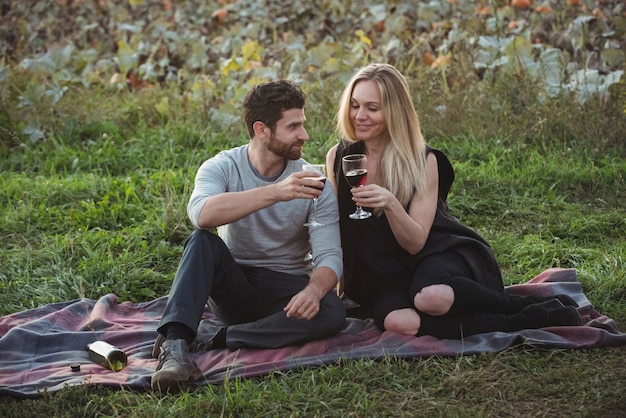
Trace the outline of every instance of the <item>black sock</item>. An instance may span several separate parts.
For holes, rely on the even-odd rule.
[[[226,341],[226,337],[227,329],[226,327],[222,327],[213,338],[212,341],[212,346],[215,348],[227,348]]]
[[[581,321],[580,316],[577,311],[573,306],[564,306],[555,300],[549,300],[544,302],[532,304],[516,314],[506,316],[507,327],[507,331],[515,331],[523,329],[536,329],[551,326],[567,326],[580,325]]]
[[[184,324],[176,322],[172,322],[167,324],[166,332],[165,336],[166,340],[170,340],[183,339],[190,345],[195,339],[196,333]]]
[[[535,303],[527,307],[518,313],[510,315],[499,313],[474,313],[459,315],[432,316],[419,313],[421,322],[420,328],[416,336],[429,335],[442,339],[458,339],[476,334],[498,331],[511,332],[527,329],[536,329],[551,326],[572,326],[581,324],[581,319],[575,308],[571,306],[565,307],[553,301],[547,301],[542,303]]]
[[[432,316],[420,313],[421,323],[418,333],[415,336],[430,335],[442,339],[460,339],[471,335],[496,331],[507,331],[507,326],[506,315],[502,314],[478,313],[459,315]]]

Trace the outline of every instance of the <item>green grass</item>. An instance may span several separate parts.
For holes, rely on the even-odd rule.
[[[265,377],[231,381],[221,384],[186,390],[175,396],[160,397],[150,393],[82,386],[69,388],[36,400],[14,400],[0,397],[0,407],[6,417],[33,416],[75,417],[79,416],[164,417],[209,416],[258,417],[282,416],[321,417],[466,417],[471,416],[622,417],[626,400],[624,385],[626,374],[623,362],[626,351],[622,348],[571,351],[534,349],[530,347],[516,347],[501,353],[451,358],[404,359],[386,358],[378,362],[367,359],[319,368],[275,373]]]

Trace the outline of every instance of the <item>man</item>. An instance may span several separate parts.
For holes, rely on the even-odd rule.
[[[163,391],[203,376],[189,354],[189,346],[195,339],[198,325],[207,301],[213,313],[227,326],[212,329],[213,338],[204,346],[234,350],[242,347],[275,348],[327,337],[341,331],[346,315],[344,305],[333,290],[342,271],[342,257],[338,225],[338,214],[336,198],[331,186],[311,177],[311,172],[303,171],[302,147],[310,139],[304,127],[305,94],[291,81],[282,80],[258,85],[250,90],[244,100],[244,118],[250,138],[249,144],[222,152],[202,164],[196,176],[194,190],[188,204],[188,214],[196,229],[186,241],[181,261],[175,276],[153,351],[159,358],[159,364],[152,378],[152,389]],[[317,216],[326,226],[304,227],[312,211],[312,199],[318,197]],[[216,227],[219,235],[209,232]]]

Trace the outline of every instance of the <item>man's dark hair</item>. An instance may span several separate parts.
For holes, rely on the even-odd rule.
[[[289,80],[280,80],[255,85],[246,95],[243,102],[244,112],[244,118],[250,139],[254,136],[253,124],[258,121],[263,122],[273,133],[276,127],[277,121],[282,118],[284,111],[292,109],[303,109],[306,100],[306,96],[302,90],[293,82]]]

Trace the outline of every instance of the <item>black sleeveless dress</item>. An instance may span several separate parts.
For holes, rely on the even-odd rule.
[[[334,166],[340,216],[340,226],[344,263],[344,292],[347,297],[366,308],[368,301],[376,298],[379,286],[386,283],[395,287],[406,285],[408,297],[410,281],[420,261],[431,255],[449,253],[454,253],[464,260],[470,271],[471,279],[492,289],[500,291],[504,288],[500,269],[493,251],[486,241],[472,229],[464,226],[448,212],[447,197],[454,179],[453,168],[444,153],[428,146],[426,151],[435,153],[438,162],[439,180],[439,195],[435,219],[424,247],[417,255],[411,255],[399,245],[394,236],[384,213],[379,216],[373,216],[364,220],[353,220],[348,217],[355,209],[355,204],[351,199],[350,186],[345,179],[341,164],[341,158],[349,154],[364,153],[364,144],[360,142],[352,143],[343,140],[338,146]]]

